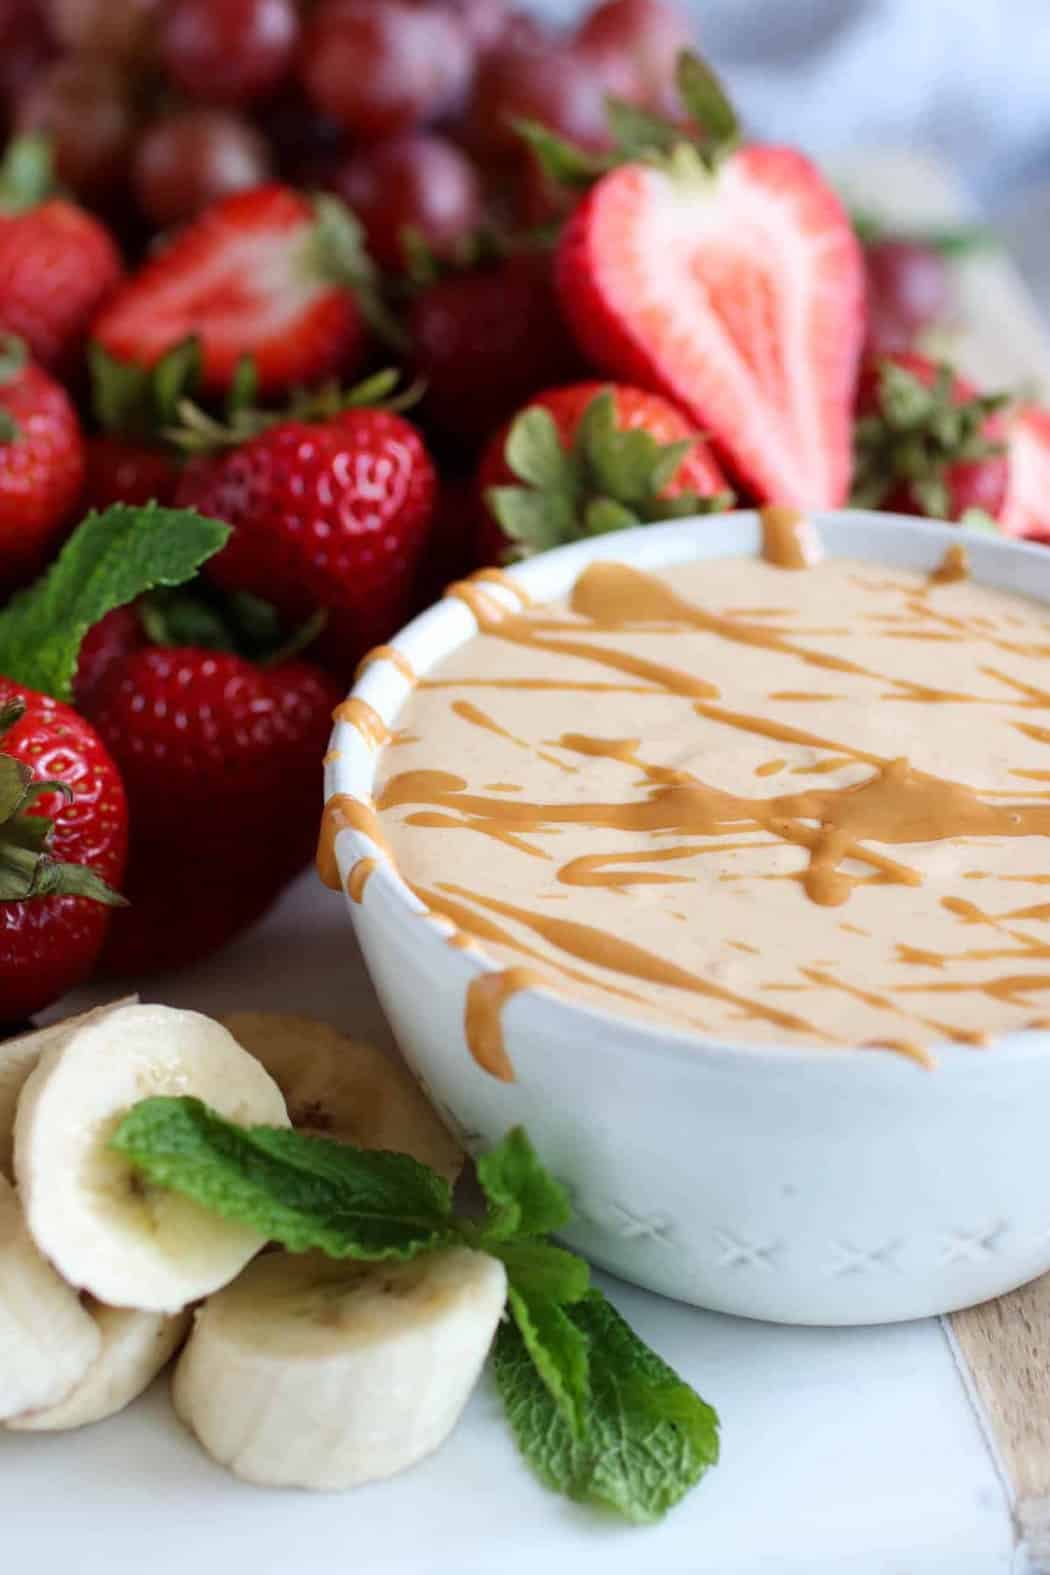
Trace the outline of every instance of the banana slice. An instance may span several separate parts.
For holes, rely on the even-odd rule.
[[[0,1421],[33,1407],[49,1406],[61,1401],[83,1377],[99,1353],[102,1338],[92,1317],[84,1310],[75,1291],[65,1284],[36,1249],[27,1231],[16,1191],[0,1176]]]
[[[193,1317],[189,1310],[173,1315],[110,1307],[88,1300],[87,1309],[97,1327],[101,1342],[99,1354],[79,1383],[59,1403],[18,1415],[6,1422],[9,1429],[20,1431],[57,1431],[74,1429],[109,1418],[125,1408],[148,1388],[186,1338]]]
[[[0,1176],[13,1179],[13,1132],[17,1102],[23,1085],[45,1049],[57,1042],[76,1027],[97,1019],[118,1007],[137,1002],[137,996],[130,996],[121,1000],[0,1043]]]
[[[407,1153],[454,1183],[462,1168],[465,1154],[440,1121],[410,1073],[371,1044],[351,1039],[326,1023],[301,1015],[243,1011],[225,1015],[220,1019],[244,1048],[257,1058],[280,1086],[296,1129],[350,1142],[360,1147]]]
[[[174,1408],[209,1453],[243,1479],[265,1485],[342,1490],[395,1474],[436,1449],[453,1429],[480,1373],[505,1302],[506,1282],[503,1264],[484,1254],[457,1247],[394,1265],[337,1262],[317,1254],[294,1256],[267,1254],[197,1312],[194,1330],[177,1366],[173,1383]]]
[[[41,1250],[69,1283],[111,1306],[172,1313],[230,1282],[264,1244],[264,1238],[246,1227],[229,1222],[176,1193],[149,1186],[121,1156],[109,1150],[107,1142],[124,1114],[140,1099],[160,1095],[195,1095],[235,1123],[289,1124],[281,1092],[261,1066],[219,1024],[199,1014],[156,1005],[130,1005],[74,1030],[45,1050],[21,1091],[15,1125],[15,1171],[30,1233]]]

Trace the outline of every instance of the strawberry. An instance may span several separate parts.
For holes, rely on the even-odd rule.
[[[620,142],[630,161],[597,178],[566,227],[559,246],[557,272],[564,309],[583,348],[611,375],[668,396],[705,430],[725,466],[759,499],[810,507],[836,507],[846,499],[850,476],[851,409],[864,328],[864,270],[860,247],[840,201],[813,165],[797,151],[777,146],[739,146],[736,118],[711,73],[693,56],[681,58],[677,86],[700,139],[698,147],[683,142],[682,133],[637,112],[619,111]]]
[[[151,647],[131,652],[107,677],[91,710],[94,724],[122,767],[132,811],[132,837],[128,887],[133,906],[112,930],[105,961],[114,973],[178,966],[215,949],[262,912],[310,857],[320,790],[320,760],[330,729],[330,713],[342,689],[312,664],[292,659],[264,670],[235,654],[192,647]]]
[[[550,390],[536,397],[491,440],[478,472],[478,491],[484,507],[479,545],[483,561],[499,562],[600,532],[656,520],[732,507],[733,499],[721,470],[691,421],[660,396],[632,387],[588,382]]]
[[[148,642],[141,620],[133,607],[126,605],[114,608],[88,630],[81,643],[73,687],[73,698],[77,709],[86,715],[90,715],[109,673],[130,654]]]
[[[366,647],[391,635],[408,611],[414,573],[426,539],[436,491],[436,474],[419,433],[390,409],[349,408],[324,420],[285,420],[223,453],[191,459],[178,486],[178,502],[234,526],[228,545],[209,565],[209,578],[226,589],[247,591],[270,602],[286,617],[300,618],[320,608],[329,614],[325,651],[346,671]]]
[[[959,521],[973,509],[995,521],[1003,505],[1007,480],[1002,411],[1006,396],[981,394],[946,365],[938,365],[916,352],[902,352],[870,360],[865,366],[859,388],[855,437],[856,461],[852,501],[858,506]]]
[[[1027,404],[1010,413],[1007,434],[1007,477],[1005,497],[998,515],[1000,530],[1009,535],[1050,543],[1050,409]]]
[[[44,1007],[87,978],[103,944],[126,860],[127,804],[117,767],[88,722],[57,700],[0,677],[0,1022],[17,1021]]]
[[[84,509],[103,509],[114,503],[143,504],[152,500],[164,504],[171,502],[178,483],[178,469],[172,457],[159,448],[112,434],[91,435],[86,441],[85,452],[86,467],[82,501]]]
[[[67,523],[81,491],[84,471],[84,445],[76,412],[62,387],[38,367],[27,361],[21,342],[10,338],[0,346],[0,590],[13,588],[41,563],[55,538]]]
[[[123,275],[120,255],[112,237],[99,220],[74,203],[48,194],[52,182],[48,144],[32,135],[12,142],[0,167],[0,329],[23,338],[35,360],[51,372],[67,376],[75,370],[92,321]]]
[[[264,394],[319,380],[356,362],[364,348],[362,309],[350,286],[367,284],[367,268],[359,248],[357,223],[335,199],[327,197],[311,203],[288,187],[272,184],[224,198],[205,210],[122,286],[94,323],[94,339],[114,359],[147,368],[193,334],[200,340],[203,386],[212,392],[230,389],[243,357],[253,357],[259,390]]]
[[[428,420],[441,431],[468,444],[478,444],[533,393],[581,372],[584,363],[569,335],[557,301],[548,257],[523,253],[483,267],[442,276],[421,291],[411,307],[408,326],[414,367],[427,389],[425,409]]]

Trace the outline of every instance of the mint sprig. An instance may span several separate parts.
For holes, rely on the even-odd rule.
[[[155,1098],[138,1103],[122,1121],[110,1143],[155,1186],[168,1187],[296,1252],[317,1248],[336,1258],[403,1260],[454,1242],[499,1256],[508,1275],[508,1315],[496,1339],[494,1375],[522,1455],[547,1485],[577,1502],[608,1506],[636,1524],[654,1521],[680,1500],[718,1456],[718,1423],[714,1412],[632,1331],[590,1282],[586,1262],[546,1238],[569,1222],[571,1210],[566,1190],[545,1170],[522,1128],[515,1129],[476,1164],[486,1209],[480,1219],[455,1215],[447,1182],[407,1156],[370,1151],[285,1129],[235,1126],[193,1098]]]
[[[82,638],[103,616],[154,588],[179,585],[192,577],[200,566],[224,545],[230,533],[230,526],[188,510],[162,508],[153,504],[142,507],[116,505],[100,513],[91,513],[74,532],[46,573],[0,611],[0,674],[33,689],[69,702]]]

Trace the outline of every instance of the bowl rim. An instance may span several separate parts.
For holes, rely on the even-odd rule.
[[[954,524],[889,513],[848,508],[806,511],[828,557],[848,557],[878,565],[928,571],[938,564],[946,547],[964,540],[974,581],[1050,604],[1050,554],[1045,547],[1010,537],[966,530]],[[761,535],[760,510],[730,511],[634,528],[552,549],[499,571],[539,603],[566,593],[586,564],[604,558],[658,568],[710,558],[759,555]],[[604,1031],[606,1045],[628,1036],[651,1053],[681,1061],[740,1059],[780,1066],[792,1063],[925,1068],[911,1058],[887,1053],[887,1047],[875,1045],[802,1045],[709,1038],[682,1027],[636,1018],[535,985],[514,993],[516,998],[542,998],[569,1023]],[[415,676],[410,682],[390,661],[376,660],[357,675],[348,695],[365,701],[392,727],[419,679],[478,632],[476,621],[464,602],[444,596],[401,628],[385,645],[404,656]],[[478,942],[460,950],[446,947],[451,922],[428,911],[404,881],[393,860],[364,832],[349,826],[338,831],[334,849],[341,888],[356,929],[374,887],[400,907],[404,920],[426,925],[422,935],[440,939],[451,968],[457,958],[471,979],[506,967]],[[324,799],[340,793],[371,804],[379,751],[337,712],[325,762]],[[937,1070],[972,1068],[994,1052],[996,1063],[1027,1061],[1050,1052],[1050,1034],[1040,1029],[1021,1029],[993,1038],[978,1050],[954,1040],[938,1041],[926,1047]],[[350,867],[364,857],[377,858],[361,903],[351,902],[346,887]],[[494,580],[485,584],[485,593],[511,607],[518,605],[510,592]]]

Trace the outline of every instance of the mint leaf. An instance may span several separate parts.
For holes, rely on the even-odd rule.
[[[483,1235],[480,1243],[484,1249],[504,1261],[510,1283],[526,1297],[546,1297],[558,1303],[571,1303],[583,1299],[589,1287],[589,1269],[585,1261],[574,1254],[544,1240],[532,1238],[520,1240],[502,1241]]]
[[[537,1374],[542,1381],[563,1422],[567,1425],[574,1439],[582,1439],[586,1424],[586,1408],[589,1397],[587,1338],[557,1302],[544,1296],[527,1297],[511,1285],[508,1291],[508,1305],[522,1343]]]
[[[582,1411],[582,1432],[576,1436],[529,1353],[529,1348],[517,1324],[505,1323],[498,1333],[495,1349],[495,1375],[520,1451],[543,1482],[577,1502],[608,1506],[638,1525],[655,1521],[676,1504],[718,1458],[718,1424],[715,1412],[639,1339],[599,1292],[593,1289],[586,1298],[563,1313],[585,1337],[589,1354],[589,1394]]]
[[[523,1128],[517,1127],[510,1131],[500,1144],[477,1160],[477,1178],[487,1200],[488,1210],[479,1240],[482,1246],[516,1237],[543,1236],[564,1226],[571,1219],[571,1206],[567,1192],[542,1166]]]
[[[116,505],[101,513],[91,513],[76,530],[44,576],[14,599],[0,613],[0,674],[65,701],[70,699],[81,641],[89,629],[111,610],[130,602],[153,587],[178,585],[191,578],[200,566],[226,543],[230,527],[187,510]]]
[[[258,1126],[245,1129],[223,1119],[194,1098],[154,1098],[138,1103],[119,1125],[110,1146],[130,1160],[151,1182],[177,1191],[222,1216],[251,1227],[295,1253],[316,1248],[333,1257],[372,1260],[405,1259],[461,1239],[451,1211],[451,1190],[444,1180],[408,1156],[384,1152],[367,1152],[332,1140],[305,1136],[289,1129]]]

